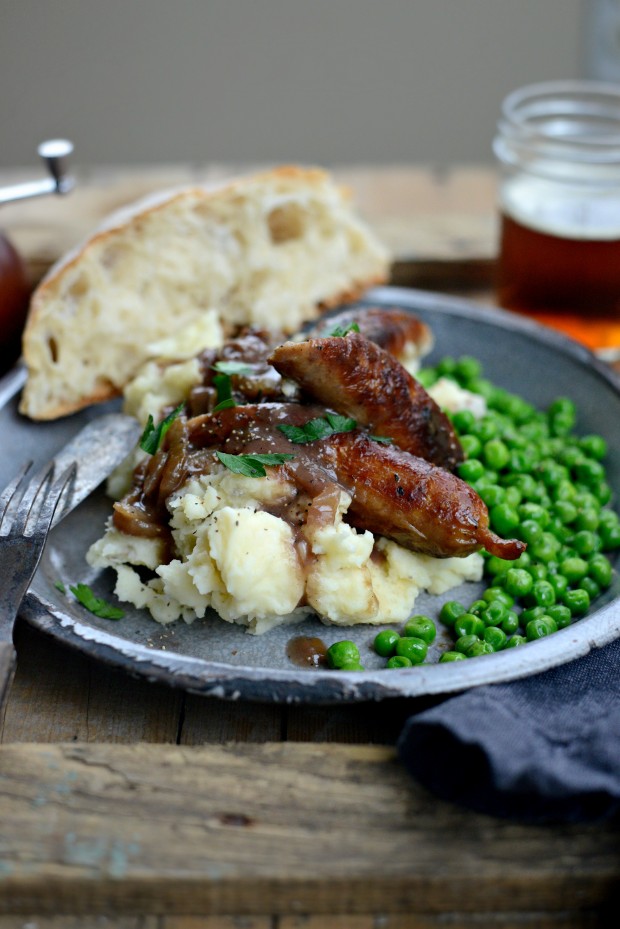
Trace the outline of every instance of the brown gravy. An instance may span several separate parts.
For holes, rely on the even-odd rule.
[[[300,667],[323,668],[327,668],[327,647],[323,640],[317,637],[303,636],[295,636],[288,641],[286,651],[288,659],[294,664]]]

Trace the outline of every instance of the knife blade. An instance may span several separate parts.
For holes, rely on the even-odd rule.
[[[132,417],[119,413],[110,413],[95,419],[90,422],[53,457],[54,473],[59,476],[74,462],[78,465],[75,477],[69,484],[57,509],[52,523],[52,527],[76,507],[125,459],[135,446],[141,431],[139,423]]]

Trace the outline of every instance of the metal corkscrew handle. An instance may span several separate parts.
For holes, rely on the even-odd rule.
[[[0,188],[0,205],[18,200],[36,197],[52,193],[62,195],[68,193],[75,185],[74,178],[68,174],[68,160],[73,151],[73,145],[70,141],[63,139],[54,139],[45,141],[38,146],[38,153],[45,165],[50,176],[40,180],[21,183]]]

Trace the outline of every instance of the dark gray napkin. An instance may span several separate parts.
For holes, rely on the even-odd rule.
[[[610,817],[620,811],[620,640],[568,664],[520,681],[477,688],[452,698],[408,720],[398,742],[400,757],[413,776],[437,795],[481,812],[533,822],[552,821],[588,821]]]

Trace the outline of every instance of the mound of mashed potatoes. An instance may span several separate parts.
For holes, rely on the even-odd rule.
[[[337,491],[321,505],[300,499],[296,488],[273,467],[264,478],[245,477],[220,466],[211,473],[192,478],[167,501],[176,557],[168,561],[162,540],[126,535],[109,523],[104,535],[90,547],[86,559],[92,567],[113,569],[117,576],[115,592],[120,600],[148,610],[156,621],[165,625],[180,619],[190,623],[213,609],[223,620],[245,626],[250,633],[260,634],[285,623],[295,623],[313,613],[324,623],[340,625],[401,623],[409,617],[421,590],[437,596],[466,581],[477,581],[482,577],[483,559],[478,552],[462,558],[438,559],[406,550],[394,542],[351,527],[345,519],[352,498],[344,490]],[[157,346],[157,359],[148,362],[125,391],[125,409],[145,423],[149,413],[156,417],[163,405],[181,402],[200,377],[197,360],[186,356],[195,353],[197,341],[204,347],[220,344],[222,336],[214,318],[188,338]],[[479,398],[461,390],[454,382],[443,379],[430,391],[444,409],[474,408],[476,416],[485,413]],[[108,488],[112,496],[121,496],[137,459],[135,455],[113,477]]]

